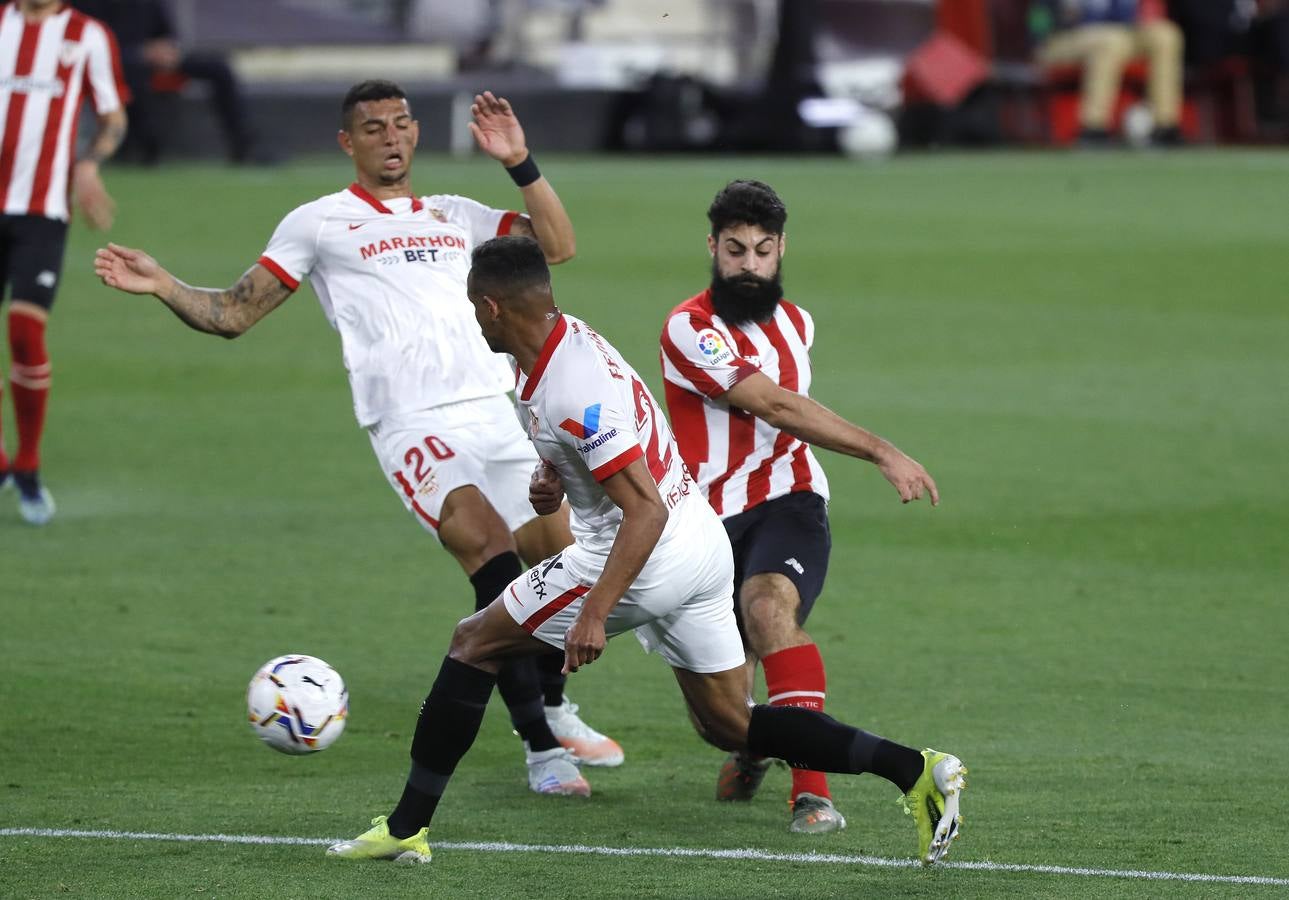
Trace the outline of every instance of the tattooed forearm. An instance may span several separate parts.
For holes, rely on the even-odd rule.
[[[271,275],[266,279],[257,277],[257,269],[252,268],[230,288],[225,290],[193,287],[175,279],[171,288],[160,295],[160,299],[186,324],[197,330],[231,339],[241,334],[287,299],[291,292]]]
[[[118,111],[99,119],[99,127],[87,152],[81,157],[81,161],[90,161],[99,164],[112,157],[122,143],[127,131],[127,120],[124,112]]]

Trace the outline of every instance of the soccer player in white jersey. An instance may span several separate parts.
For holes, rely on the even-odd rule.
[[[499,237],[475,248],[468,292],[489,345],[516,358],[518,414],[543,461],[533,474],[532,502],[539,512],[555,511],[564,492],[571,504],[574,544],[515,579],[489,606],[459,624],[433,687],[422,708],[412,743],[413,770],[391,815],[374,818],[370,830],[327,851],[340,858],[429,862],[428,826],[455,767],[474,742],[501,660],[562,647],[568,672],[596,661],[605,650],[607,638],[629,630],[670,665],[702,736],[723,749],[788,760],[791,765],[844,773],[872,772],[898,784],[918,827],[920,859],[929,864],[943,856],[957,832],[965,770],[957,758],[934,750],[917,751],[838,722],[817,711],[795,706],[750,705],[741,640],[733,613],[733,560],[725,529],[692,480],[657,404],[635,370],[591,327],[555,307],[548,267],[538,244],[524,237]]]
[[[390,483],[410,513],[452,554],[473,583],[477,609],[487,603],[530,562],[549,556],[572,541],[563,517],[537,518],[528,502],[528,479],[536,459],[504,396],[514,382],[508,363],[485,344],[464,292],[471,248],[486,238],[508,233],[534,235],[549,260],[558,263],[574,255],[574,230],[556,193],[528,155],[524,133],[508,102],[487,92],[475,97],[471,130],[483,151],[503,164],[521,190],[528,215],[493,209],[461,196],[414,194],[409,175],[419,132],[404,92],[390,81],[369,81],[353,86],[342,103],[339,145],[355,161],[356,179],[348,188],[296,208],[281,222],[260,259],[228,290],[194,288],[176,279],[142,251],[111,245],[96,252],[95,271],[107,285],[132,293],[154,294],[192,328],[232,339],[283,303],[307,275],[329,321],[339,332],[357,416]],[[584,723],[562,693],[561,659],[556,653],[553,674],[544,690],[534,661],[523,660],[504,670],[498,686],[526,748],[529,785],[538,793],[587,794],[590,789],[574,762],[613,766],[623,762],[622,748]]]
[[[906,502],[926,496],[938,504],[937,486],[925,469],[888,442],[838,416],[808,397],[811,375],[809,353],[815,331],[810,313],[783,298],[780,267],[785,248],[786,209],[771,187],[756,181],[733,181],[716,196],[709,209],[712,273],[710,287],[673,309],[661,334],[661,356],[667,405],[682,456],[714,510],[722,517],[735,553],[737,614],[747,650],[749,689],[758,659],[764,668],[769,703],[822,710],[826,693],[825,670],[818,648],[802,627],[824,583],[831,543],[827,512],[828,484],[810,444],[873,462]],[[791,832],[820,833],[845,828],[845,819],[832,803],[825,774],[796,768],[793,772]],[[749,800],[758,788],[770,761],[732,753],[721,768],[716,791],[719,800]]]
[[[15,456],[9,460],[0,434],[0,490],[17,484],[20,516],[31,525],[44,525],[54,516],[56,506],[40,475],[40,449],[52,371],[44,336],[61,272],[72,199],[92,228],[105,229],[111,225],[114,206],[99,176],[99,164],[113,155],[126,132],[124,102],[128,99],[114,36],[103,24],[55,0],[20,0],[0,6],[0,303],[9,288],[8,340],[12,362],[10,376],[18,442]],[[93,101],[97,129],[87,152],[74,161],[77,121],[85,94]]]

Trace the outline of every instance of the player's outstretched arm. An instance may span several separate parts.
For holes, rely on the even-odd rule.
[[[568,673],[599,658],[606,644],[605,621],[611,611],[639,575],[662,534],[668,518],[668,512],[643,459],[638,458],[600,483],[608,496],[623,512],[622,521],[599,578],[584,597],[582,610],[565,636],[566,658],[563,672]]]
[[[560,199],[544,176],[520,188],[528,215],[517,220],[511,225],[511,233],[533,237],[537,240],[550,264],[558,264],[572,258],[576,251],[573,226]],[[486,91],[475,96],[471,109],[473,121],[468,125],[480,149],[509,169],[519,165],[527,159],[529,154],[523,130],[508,101]]]
[[[94,271],[105,285],[131,294],[152,294],[168,306],[182,321],[197,330],[231,339],[243,333],[287,299],[292,293],[278,278],[257,262],[231,287],[225,290],[192,287],[177,279],[145,252],[111,243],[95,252]]]
[[[925,468],[884,439],[852,423],[808,397],[783,388],[758,371],[742,380],[724,395],[729,403],[810,444],[872,462],[877,465],[885,478],[894,486],[905,503],[929,496],[933,506],[939,503],[938,487]]]

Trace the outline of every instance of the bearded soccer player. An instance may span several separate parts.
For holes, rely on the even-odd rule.
[[[618,351],[584,321],[561,312],[555,305],[548,266],[537,243],[519,236],[488,240],[474,251],[468,291],[488,345],[515,358],[518,414],[543,461],[533,474],[532,500],[538,512],[556,511],[567,493],[575,543],[510,583],[489,606],[459,624],[413,732],[411,772],[396,808],[355,839],[331,846],[328,854],[345,859],[385,859],[411,863],[430,862],[428,827],[452,774],[477,735],[501,662],[560,647],[568,671],[593,663],[605,650],[607,638],[633,629],[646,649],[658,653],[672,668],[695,725],[705,739],[726,750],[787,760],[794,766],[845,773],[872,772],[897,784],[918,829],[920,859],[926,864],[941,859],[958,833],[960,800],[966,770],[955,756],[932,750],[918,751],[838,722],[818,711],[794,706],[749,704],[743,649],[733,611],[734,559],[721,522],[695,486],[652,394]]]
[[[528,480],[537,458],[514,418],[506,394],[514,380],[507,361],[487,348],[464,292],[471,247],[498,234],[534,235],[547,259],[558,263],[574,255],[574,230],[560,200],[527,151],[524,133],[508,102],[487,92],[475,97],[470,127],[481,150],[504,165],[521,192],[528,214],[492,209],[460,195],[415,195],[409,176],[419,130],[403,90],[389,81],[367,81],[354,86],[342,102],[339,145],[355,164],[356,180],[346,189],[298,207],[281,221],[262,256],[230,289],[194,288],[177,279],[144,252],[115,245],[97,251],[94,270],[107,285],[126,292],[155,295],[193,329],[229,338],[239,336],[288,299],[307,275],[329,321],[339,332],[357,417],[389,482],[408,510],[457,560],[473,584],[476,608],[484,606],[524,569],[521,560],[541,560],[571,543],[566,515],[537,519],[528,501]],[[586,795],[591,790],[575,764],[619,765],[624,757],[619,745],[584,724],[563,694],[562,660],[556,654],[550,682],[543,687],[534,661],[524,660],[503,670],[497,684],[525,746],[530,788],[540,793]]]
[[[823,587],[831,547],[827,480],[809,445],[816,445],[874,463],[906,503],[927,496],[938,505],[937,485],[923,467],[888,442],[851,423],[809,398],[814,321],[805,310],[783,298],[780,266],[785,249],[786,208],[770,186],[754,181],[733,181],[717,194],[709,209],[712,274],[710,287],[672,310],[661,335],[661,356],[667,405],[682,456],[729,535],[735,553],[737,612],[748,658],[749,689],[758,660],[763,665],[770,705],[823,709],[826,692],[825,668],[818,648],[802,627]],[[844,829],[846,820],[833,804],[824,773],[798,768],[793,770],[791,832],[820,833]],[[771,761],[744,753],[733,753],[721,768],[716,792],[719,800],[749,800],[758,788]]]
[[[69,199],[73,199],[91,227],[104,230],[112,223],[113,203],[100,178],[99,165],[114,154],[126,131],[126,92],[116,40],[106,26],[56,0],[20,0],[0,7],[0,302],[7,284],[9,291],[8,335],[12,364],[9,376],[18,435],[16,455],[10,460],[0,434],[0,490],[17,485],[21,518],[33,525],[44,525],[55,515],[55,500],[40,478],[40,448],[52,372],[44,335],[61,272],[69,218]],[[98,127],[86,153],[74,160],[76,127],[85,91],[93,103]]]

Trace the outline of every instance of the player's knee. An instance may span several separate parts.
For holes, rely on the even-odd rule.
[[[477,665],[485,660],[481,638],[484,612],[480,611],[459,621],[453,633],[448,655],[456,661],[471,665]]]
[[[1091,46],[1089,54],[1089,63],[1102,62],[1125,62],[1133,56],[1135,48],[1133,36],[1128,29],[1107,29],[1100,31]]]
[[[749,644],[754,652],[763,656],[793,636],[799,627],[796,621],[796,605],[792,600],[772,591],[746,592],[740,599],[744,629]]]
[[[1141,36],[1143,42],[1151,53],[1177,53],[1181,51],[1183,44],[1183,35],[1179,27],[1170,20],[1157,20],[1142,26]]]
[[[451,491],[444,503],[438,535],[445,548],[470,571],[502,553],[515,550],[514,538],[505,522],[476,487],[468,486]]]
[[[45,333],[45,322],[41,319],[12,310],[9,317],[8,341],[13,360],[18,363],[31,365],[43,363],[46,358]]]
[[[735,707],[715,709],[692,713],[691,720],[699,734],[709,743],[724,751],[731,752],[745,750],[750,719],[750,714],[745,704],[739,704]]]

